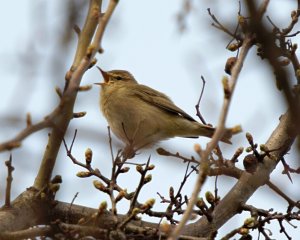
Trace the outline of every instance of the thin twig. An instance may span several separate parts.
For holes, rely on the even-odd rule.
[[[44,236],[48,236],[52,234],[54,232],[52,227],[50,226],[38,226],[40,227],[31,228],[23,230],[13,231],[7,231],[0,233],[0,237],[2,240],[21,239],[36,239],[36,237]]]
[[[196,111],[196,117],[197,115],[200,119],[202,123],[206,125],[207,124],[200,111],[200,102],[201,102],[205,87],[206,82],[203,76],[201,76],[202,83],[202,87],[201,91],[197,104],[195,105]]]
[[[77,134],[77,129],[75,129],[74,135],[70,146],[69,151],[71,152],[76,138]]]
[[[51,115],[47,117],[43,120],[35,124],[27,126],[26,128],[21,131],[18,135],[11,139],[7,141],[0,144],[0,152],[7,150],[10,150],[14,148],[20,147],[21,145],[22,140],[34,133],[41,130],[52,126],[52,122],[51,120],[54,116],[54,114],[51,114]]]
[[[239,179],[243,173],[244,171],[234,166],[230,166],[232,167],[219,167],[211,169],[209,171],[208,175],[211,176],[218,176],[223,175],[236,178],[237,179]],[[286,200],[290,207],[296,207],[300,209],[300,202],[297,202],[293,200],[282,191],[274,184],[270,181],[268,181],[267,180],[266,185],[281,197]]]
[[[137,199],[142,188],[145,184],[144,182],[146,174],[147,173],[150,162],[151,157],[150,155],[147,161],[146,166],[145,166],[143,171],[142,169],[140,180],[138,186],[135,191],[131,201],[130,206],[128,213],[131,213],[136,206],[137,200]]]
[[[183,160],[184,164],[185,162],[189,162],[199,164],[199,161],[195,160],[195,159],[192,155],[191,158],[183,157],[185,156],[180,155],[180,153],[176,152],[175,154],[168,151],[163,148],[159,147],[161,148],[156,149],[157,153],[160,155],[165,156],[169,156],[177,158]]]
[[[207,169],[203,166],[207,165],[209,155],[216,146],[218,142],[221,138],[225,129],[225,123],[231,101],[231,97],[234,91],[239,75],[248,52],[252,45],[252,37],[249,35],[247,35],[243,43],[239,57],[237,61],[232,70],[231,79],[229,88],[230,92],[230,95],[224,98],[223,106],[221,111],[218,125],[216,130],[211,140],[207,145],[206,149],[202,152],[201,158],[200,171],[194,187],[193,193],[192,194],[187,208],[180,222],[172,233],[171,237],[169,237],[169,240],[176,240],[180,234],[183,228],[189,219],[192,212],[194,206],[198,197],[198,195],[202,187],[207,174]]]
[[[224,26],[220,23],[214,14],[213,15],[210,9],[210,8],[207,9],[209,15],[210,15],[212,19],[215,23],[212,23],[212,26],[226,33],[232,37],[235,38],[237,38],[237,36],[231,32]]]
[[[14,167],[12,165],[12,154],[10,154],[9,160],[6,161],[5,164],[7,168],[7,183],[6,187],[5,202],[5,207],[8,208],[11,206],[11,187],[13,179],[12,174],[13,170],[14,172]]]
[[[70,204],[69,209],[69,210],[66,215],[66,223],[69,223],[69,215],[70,213],[75,200],[77,197],[79,193],[80,192],[76,192],[76,193],[73,198]]]
[[[71,159],[73,163],[79,166],[88,170],[90,174],[97,177],[102,180],[102,181],[108,185],[110,185],[112,181],[103,175],[102,174],[99,169],[95,168],[96,169],[92,168],[91,164],[85,164],[79,161],[73,156],[64,139],[63,138],[63,143],[65,147],[67,154],[67,156]],[[113,187],[113,190],[115,190],[119,192],[121,192],[121,191],[125,193],[125,195],[124,197],[129,200],[131,199],[131,198],[130,194],[126,193],[120,186],[115,183]]]
[[[114,157],[112,143],[112,139],[111,135],[110,126],[106,127],[108,128],[108,134],[109,140],[110,154],[111,152],[112,165],[114,165],[114,160],[115,158]]]

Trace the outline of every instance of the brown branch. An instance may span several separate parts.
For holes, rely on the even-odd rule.
[[[132,237],[133,234],[137,234],[139,236],[143,236],[143,238],[151,240],[156,240],[160,237],[165,240],[167,234],[159,231],[157,223],[153,223],[139,220],[133,220],[125,226],[124,232],[128,234]],[[115,222],[117,216],[117,222],[122,222],[127,219],[127,216],[119,214],[116,216],[109,211],[105,211],[97,217],[93,223],[99,228],[106,229],[115,229]],[[77,205],[73,205],[70,214],[70,223],[75,224],[82,218],[88,218],[94,214],[98,209],[94,209]],[[52,220],[60,219],[63,220],[69,210],[69,204],[62,202],[58,202],[56,206],[52,210]],[[202,238],[182,235],[177,239],[182,240],[207,240],[207,238]]]
[[[236,179],[240,179],[244,171],[236,167],[232,166],[233,167],[221,167],[213,168],[209,169],[208,175],[211,176],[219,176],[223,175],[236,178]],[[286,200],[289,205],[289,207],[298,207],[300,210],[300,203],[291,199],[291,198],[282,191],[274,184],[270,181],[268,180],[266,183],[267,186],[281,197]]]
[[[86,49],[86,45],[80,46],[84,48],[85,56],[78,55],[76,57],[81,56],[80,63],[73,73],[71,71],[67,74],[66,79],[67,80],[64,92],[57,110],[59,113],[55,122],[55,126],[50,134],[39,171],[34,182],[34,188],[41,189],[49,182],[55,164],[57,155],[64,136],[68,127],[70,121],[73,117],[73,109],[77,95],[82,76],[89,67],[95,55],[100,48],[100,44],[102,39],[105,28],[116,6],[117,2],[116,0],[111,0],[109,4],[106,12],[99,20],[99,25],[95,34],[94,34],[97,24],[95,21],[90,21],[90,24],[85,24],[83,31],[88,31],[90,34],[82,37],[86,37],[88,42],[92,41],[91,45]],[[87,23],[89,18],[94,18],[94,11],[96,7],[100,11],[102,1],[100,0],[95,1],[91,0],[90,4],[89,13],[87,17]],[[92,36],[94,37],[93,42],[92,40]],[[78,61],[75,58],[74,62]]]
[[[75,71],[75,70],[78,66],[85,55],[93,37],[95,29],[98,24],[101,13],[101,10],[102,0],[90,0],[89,10],[88,12],[86,20],[82,29],[78,35],[79,36],[78,41],[77,47],[73,63],[71,69],[71,71]]]
[[[169,156],[177,158],[183,160],[184,163],[189,162],[199,164],[199,161],[195,160],[195,159],[192,155],[191,158],[187,158],[181,155],[179,154],[181,153],[176,152],[175,154],[168,151],[163,148],[159,147],[161,148],[157,148],[156,150],[159,155],[165,156]]]
[[[60,232],[65,233],[65,234],[68,238],[69,239],[73,239],[77,235],[84,237],[88,236],[92,236],[96,238],[97,239],[106,239],[106,238],[108,231],[109,230],[104,229],[94,226],[84,226],[77,224],[68,224],[64,223],[59,220],[57,220],[57,224],[54,225],[53,228],[57,227],[59,231]]]
[[[225,129],[225,123],[226,119],[229,109],[232,94],[233,94],[238,77],[241,70],[246,57],[249,50],[252,45],[252,38],[249,34],[244,40],[239,57],[237,61],[232,70],[232,72],[229,90],[231,95],[227,96],[225,91],[225,97],[218,125],[216,130],[211,140],[208,144],[206,148],[201,155],[201,162],[200,167],[208,161],[209,156],[213,150],[216,146],[219,140],[221,139]],[[200,172],[196,181],[195,186],[185,213],[169,239],[174,240],[179,236],[184,227],[186,223],[190,218],[192,211],[198,197],[199,192],[202,187],[204,175],[206,175],[207,169],[200,168],[201,174]]]
[[[212,23],[212,26],[224,32],[233,38],[237,38],[237,36],[229,30],[219,22],[219,21],[214,14],[213,15],[209,7],[208,9],[207,9],[209,15],[210,15],[212,19],[215,23]]]
[[[206,82],[203,76],[201,76],[202,83],[202,87],[201,91],[197,104],[195,105],[196,113],[196,117],[197,115],[203,124],[207,124],[201,113],[200,108],[200,102],[201,102],[205,87]]]
[[[183,232],[184,234],[193,233],[193,236],[207,236],[218,229],[240,210],[240,204],[245,203],[258,188],[268,182],[269,176],[281,158],[287,151],[295,139],[295,132],[293,132],[293,123],[290,112],[288,112],[282,116],[279,124],[270,137],[266,144],[269,149],[279,149],[276,151],[272,152],[271,157],[267,156],[263,159],[263,164],[259,164],[255,173],[251,174],[244,172],[239,179],[239,180],[235,185],[216,207],[213,213],[213,221],[208,223],[207,219],[202,218],[196,223],[186,226]]]
[[[6,188],[5,201],[5,205],[3,205],[7,208],[10,208],[11,206],[11,187],[13,179],[12,174],[13,170],[14,172],[14,167],[12,165],[12,154],[10,154],[9,160],[6,161],[5,164],[7,167],[7,181]]]
[[[47,117],[43,120],[33,125],[29,125],[16,136],[13,138],[7,141],[0,144],[0,152],[8,150],[12,150],[14,148],[20,147],[21,145],[22,140],[23,140],[30,135],[36,132],[41,130],[52,126],[52,120],[51,122],[52,117],[52,113],[51,115]]]
[[[278,89],[282,90],[284,94],[289,107],[291,108],[291,113],[295,119],[295,122],[300,122],[300,116],[299,112],[300,106],[291,89],[292,82],[290,81],[288,73],[285,70],[280,63],[279,58],[280,56],[284,56],[284,52],[276,45],[276,39],[273,35],[269,30],[265,28],[261,21],[261,13],[258,9],[257,11],[254,1],[250,0],[246,1],[251,17],[250,24],[252,32],[256,34],[256,41],[262,45],[263,57],[267,59],[274,73],[276,82]],[[294,67],[300,67],[296,62],[296,55],[293,56],[294,60],[293,63]],[[269,1],[264,1],[263,5],[267,5]],[[298,68],[294,69],[296,77]],[[284,40],[284,45],[286,44]]]
[[[150,165],[150,160],[151,156],[149,156],[148,161],[147,159],[146,166],[145,165],[144,169],[141,169],[140,174],[141,174],[139,183],[137,187],[131,200],[130,209],[129,207],[128,215],[130,212],[131,214],[134,208],[135,208],[137,204],[137,200],[140,192],[142,188],[145,184],[145,178],[148,171],[149,163]]]
[[[42,226],[40,227],[36,227],[23,230],[9,232],[7,231],[0,233],[0,236],[1,240],[9,240],[28,239],[35,239],[36,237],[47,236],[51,236],[53,232],[53,229],[49,226]]]

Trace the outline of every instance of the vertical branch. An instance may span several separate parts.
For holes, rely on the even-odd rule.
[[[223,105],[220,115],[219,121],[215,132],[211,140],[207,145],[206,149],[201,153],[201,158],[200,171],[195,184],[188,206],[180,222],[170,236],[168,240],[173,240],[177,239],[188,220],[189,220],[198,197],[198,195],[202,187],[204,182],[207,175],[208,165],[208,160],[209,156],[212,151],[216,146],[218,142],[221,138],[224,130],[225,130],[225,123],[233,93],[238,79],[238,77],[248,52],[252,45],[252,36],[247,35],[243,42],[240,54],[237,61],[232,70],[231,80],[229,86],[229,92],[230,93],[226,94],[226,88],[225,93]]]
[[[151,156],[150,155],[145,166],[144,170],[142,169],[141,168],[140,175],[141,173],[140,181],[137,188],[136,189],[133,196],[131,200],[130,208],[129,209],[128,214],[133,212],[134,208],[136,207],[137,199],[142,188],[145,184],[145,180],[146,174],[149,169],[149,165]]]
[[[91,0],[90,3],[87,17],[84,25],[82,31],[80,31],[78,41],[76,52],[73,63],[71,68],[71,72],[72,70],[74,71],[79,64],[82,59],[86,54],[87,49],[90,44],[92,39],[100,17],[101,11],[102,0]]]
[[[195,105],[196,111],[196,116],[198,116],[203,124],[207,124],[200,111],[200,102],[201,102],[205,87],[206,82],[203,76],[201,76],[202,83],[202,87],[201,91],[197,104]]]
[[[54,119],[55,125],[49,137],[40,168],[35,180],[34,185],[35,189],[41,189],[49,182],[54,167],[58,152],[64,136],[68,127],[69,123],[73,117],[73,109],[82,77],[84,73],[88,68],[97,52],[99,50],[105,27],[112,14],[117,2],[116,0],[111,0],[105,14],[99,19],[96,33],[94,33],[98,23],[93,20],[87,20],[85,25],[80,37],[85,38],[85,41],[79,41],[79,45],[84,44],[78,48],[84,48],[84,55],[76,54],[77,59],[80,55],[79,63],[74,72],[69,71],[66,76],[66,86],[60,103],[56,110],[58,112],[57,119]],[[86,19],[94,18],[95,9],[99,9],[99,13],[101,10],[101,1],[91,0],[89,14]],[[86,37],[82,34],[83,32],[87,32]],[[95,36],[93,42],[92,40],[92,36]],[[92,41],[91,45],[85,43],[89,43]]]
[[[11,185],[13,180],[12,173],[14,171],[14,167],[12,165],[12,155],[10,154],[9,160],[6,161],[5,164],[7,167],[7,173],[8,171],[7,178],[6,192],[5,199],[5,207],[9,208],[11,203]]]

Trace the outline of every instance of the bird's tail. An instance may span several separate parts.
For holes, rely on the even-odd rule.
[[[199,127],[199,135],[207,137],[212,138],[213,135],[215,131],[215,128],[212,127],[207,125],[202,125],[202,123]],[[233,143],[229,140],[231,139],[233,134],[233,130],[231,129],[225,129],[225,131],[220,141],[221,141],[225,143],[231,144]]]

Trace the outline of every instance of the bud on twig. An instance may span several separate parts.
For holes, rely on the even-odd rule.
[[[153,170],[155,167],[156,166],[152,164],[148,166],[147,170]]]
[[[170,224],[168,222],[164,221],[158,226],[160,227],[160,231],[167,234],[170,232],[171,232],[172,228]]]
[[[202,149],[200,144],[195,144],[194,147],[195,152],[198,153],[199,157],[202,153]]]
[[[104,201],[100,203],[100,207],[99,205],[97,216],[99,214],[102,214],[106,209],[107,211],[107,203],[108,202]]]
[[[73,118],[80,118],[85,116],[86,114],[86,112],[79,112],[77,113],[73,113]]]
[[[56,183],[54,184],[50,184],[50,187],[49,188],[51,192],[56,193],[60,188],[60,184]]]
[[[206,199],[208,203],[213,204],[215,200],[215,198],[213,194],[209,191],[208,190],[205,194]]]
[[[90,165],[92,161],[93,152],[92,151],[90,148],[87,148],[85,152],[85,156],[86,164]]]
[[[225,99],[228,99],[229,98],[231,93],[229,85],[229,81],[227,77],[225,75],[222,80],[222,82],[224,94]]]
[[[228,50],[233,52],[237,50],[240,46],[238,43],[231,43],[231,44],[227,46],[227,48]],[[226,64],[225,67],[225,71],[227,74],[226,68]]]
[[[33,124],[32,123],[31,115],[32,114],[28,113],[26,115],[26,126],[29,127]]]
[[[206,205],[203,199],[204,198],[199,198],[196,203],[196,206],[201,209],[205,207],[206,207]]]
[[[61,99],[63,94],[61,89],[60,88],[56,86],[55,89],[56,92],[60,99]]]
[[[56,175],[51,181],[51,183],[62,183],[62,179],[61,175]]]
[[[246,134],[246,137],[250,145],[254,145],[253,141],[253,137],[248,131]]]
[[[144,184],[148,183],[152,180],[152,176],[153,175],[149,174],[145,177],[144,182]]]
[[[242,128],[241,125],[237,125],[231,128],[231,130],[232,134],[237,134],[241,132],[242,132]]]
[[[247,218],[244,222],[244,226],[248,228],[250,228],[255,226],[255,218],[251,217],[249,218]]]
[[[243,152],[244,148],[243,147],[239,147],[234,154],[230,161],[234,163],[236,162],[238,158]]]
[[[103,183],[99,182],[101,181],[95,180],[93,181],[94,187],[103,192],[108,193],[110,192],[109,189],[104,186]]]
[[[92,174],[91,172],[81,171],[77,173],[76,176],[82,178],[90,177]]]
[[[168,156],[170,156],[170,152],[169,152],[162,148],[157,148],[156,150],[159,155]]]
[[[170,187],[169,191],[169,195],[171,200],[174,199],[174,188],[172,187]]]
[[[239,233],[240,234],[244,236],[244,235],[248,235],[249,233],[249,229],[247,228],[240,228]]]
[[[72,76],[72,73],[74,73],[70,70],[68,71],[67,72],[65,76],[65,80],[67,81],[71,81],[70,80]]]
[[[142,211],[143,210],[151,209],[154,205],[155,203],[155,200],[156,199],[152,198],[148,200],[141,206]]]
[[[121,190],[115,199],[115,201],[116,203],[123,199],[126,194],[126,190]]]
[[[91,89],[92,87],[92,85],[90,84],[88,85],[80,86],[78,89],[78,91],[87,91]]]
[[[269,153],[270,151],[266,145],[265,144],[261,144],[260,146],[260,150],[266,153]]]
[[[235,57],[231,57],[227,59],[225,66],[225,72],[230,75],[231,75],[232,70],[237,60],[237,58]]]
[[[143,172],[144,171],[142,166],[141,165],[137,165],[136,167],[136,171],[137,171],[142,174]]]
[[[125,173],[129,171],[131,169],[128,167],[122,167],[124,168],[120,169],[120,173]]]
[[[258,165],[258,160],[254,154],[250,154],[246,156],[245,157],[243,161],[243,164],[246,171],[253,174],[255,172]]]

